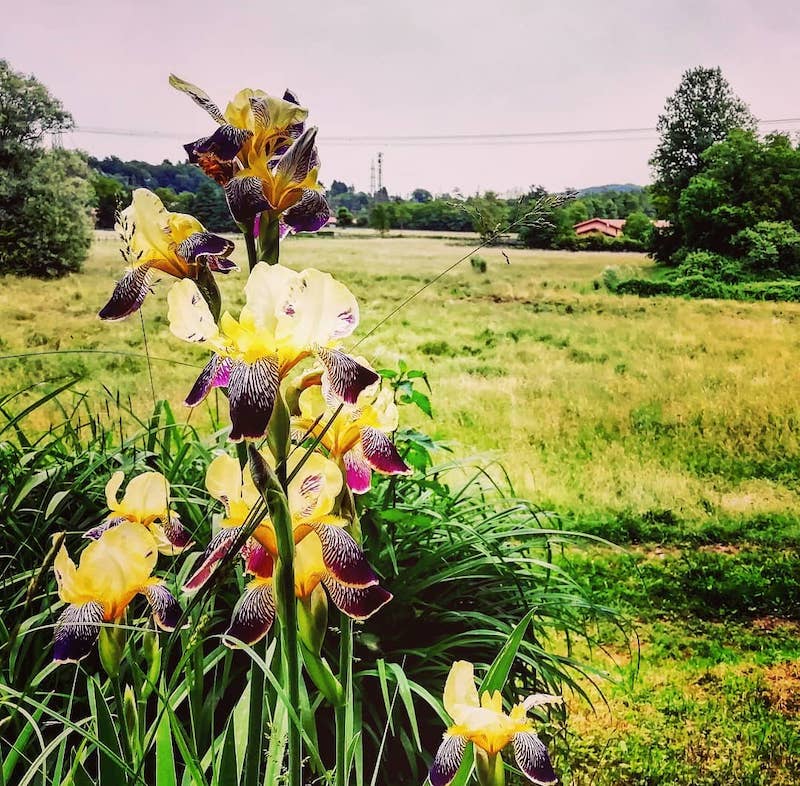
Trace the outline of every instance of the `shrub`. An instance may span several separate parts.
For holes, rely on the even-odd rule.
[[[470,257],[470,263],[473,270],[478,273],[483,274],[487,273],[487,263],[485,259],[477,255]]]
[[[727,283],[735,283],[741,280],[742,276],[741,262],[730,257],[710,251],[691,251],[685,255],[677,269],[676,274],[683,277],[693,277],[700,276],[713,279]]]
[[[737,233],[732,240],[733,245],[742,252],[744,265],[752,272],[762,276],[779,277],[785,275],[795,275],[800,272],[800,233],[787,221],[775,222],[763,221]]]

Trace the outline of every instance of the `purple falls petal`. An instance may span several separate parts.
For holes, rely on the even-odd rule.
[[[200,565],[184,585],[183,589],[187,592],[193,592],[204,586],[212,576],[219,566],[219,562],[227,555],[241,531],[241,527],[225,527],[212,539],[201,556],[199,561]]]
[[[513,749],[517,764],[530,781],[539,786],[553,786],[558,783],[558,779],[554,771],[546,747],[534,732],[521,732],[514,735],[513,740]]]
[[[388,435],[374,427],[362,427],[361,432],[361,443],[364,457],[371,467],[379,472],[391,475],[408,474],[412,471],[405,463]]]
[[[182,614],[182,610],[177,600],[167,586],[159,581],[155,581],[146,585],[142,591],[147,599],[152,611],[154,621],[162,630],[173,631],[177,626]]]
[[[186,405],[193,407],[201,403],[213,387],[226,387],[229,383],[231,361],[216,354],[212,357],[196,380],[185,400]]]
[[[280,382],[278,365],[276,357],[260,358],[251,364],[241,361],[233,361],[231,365],[228,392],[232,429],[230,437],[231,441],[239,441],[245,438],[261,438],[266,431],[273,409]]]
[[[205,231],[193,233],[177,246],[177,253],[189,263],[199,259],[211,257],[228,257],[234,249],[234,243],[227,239],[209,232]]]
[[[339,399],[351,404],[355,404],[360,394],[364,389],[377,382],[380,378],[376,372],[358,363],[355,359],[340,350],[321,348],[317,352],[317,356],[325,368],[323,376],[323,386]]]
[[[454,735],[447,733],[439,747],[435,756],[429,772],[430,786],[448,786],[454,779],[459,769],[466,749],[467,739],[460,735]]]
[[[318,192],[311,189],[305,189],[301,198],[297,203],[284,212],[283,220],[297,232],[315,232],[326,225],[330,217],[330,209],[324,196]]]
[[[327,590],[332,601],[338,609],[353,619],[360,621],[365,620],[377,612],[393,598],[392,594],[378,585],[374,585],[367,587],[355,587],[345,586],[330,576],[323,579],[323,583]]]
[[[140,308],[146,296],[150,291],[150,285],[152,277],[152,263],[148,262],[137,266],[127,271],[117,283],[109,300],[99,313],[100,319],[112,321],[122,319],[132,314]]]
[[[237,641],[250,645],[254,644],[264,637],[272,626],[275,615],[275,604],[272,591],[272,581],[257,580],[250,583],[236,605],[233,612],[230,625],[226,631],[223,641],[228,647],[235,647]]]
[[[364,588],[378,584],[378,578],[370,566],[364,553],[352,536],[341,527],[329,525],[317,525],[314,530],[322,545],[322,555],[324,564],[331,574],[339,583],[354,587]]]
[[[102,604],[93,601],[85,604],[67,606],[59,617],[54,630],[54,651],[53,658],[55,662],[76,662],[87,656],[93,648],[99,636],[104,615]]]
[[[244,177],[235,177],[223,185],[230,212],[234,219],[239,223],[250,224],[256,215],[272,207],[264,195],[261,181],[258,177],[248,176]]]

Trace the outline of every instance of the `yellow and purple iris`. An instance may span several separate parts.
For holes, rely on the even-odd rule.
[[[347,522],[331,513],[342,487],[341,473],[334,463],[319,453],[310,455],[289,485],[287,495],[293,527],[295,546],[294,567],[296,597],[307,603],[325,601],[325,590],[338,608],[353,619],[365,620],[391,600],[392,595],[381,587],[361,548],[345,529]],[[225,505],[225,514],[218,531],[199,560],[199,566],[183,588],[187,591],[196,591],[209,580],[240,534],[247,515],[259,496],[246,467],[243,473],[236,460],[227,455],[220,455],[208,466],[206,484],[210,494]],[[274,563],[278,556],[275,532],[269,517],[262,521],[240,553],[245,562],[245,570],[253,577],[235,608],[226,636],[251,644],[263,637],[271,627],[275,613],[272,579]],[[298,464],[299,458],[288,462],[289,471]]]
[[[171,556],[176,555],[191,545],[190,537],[181,523],[179,515],[170,508],[170,487],[168,481],[161,473],[148,472],[137,475],[129,481],[122,500],[118,501],[118,493],[124,481],[124,473],[119,471],[114,473],[108,482],[105,489],[107,504],[110,512],[101,524],[85,533],[84,537],[95,540],[108,530],[126,521],[137,523],[145,527],[154,538],[159,552]]]
[[[297,97],[287,89],[282,98],[273,97],[260,90],[245,89],[238,92],[223,112],[200,88],[172,75],[169,84],[188,95],[211,116],[219,126],[212,134],[185,145],[191,163],[195,163],[223,187],[232,215],[237,222],[251,229],[256,216],[264,212],[281,217],[285,230],[315,231],[327,223],[330,211],[317,179],[319,159],[315,144],[317,129],[305,127],[308,110],[300,106]]]
[[[74,662],[86,657],[95,645],[103,623],[117,623],[124,617],[127,607],[137,594],[143,594],[149,602],[154,620],[161,629],[168,631],[174,630],[181,615],[181,610],[174,596],[162,581],[151,576],[158,557],[157,543],[145,527],[131,521],[125,521],[104,532],[84,549],[77,567],[63,545],[55,558],[54,567],[60,599],[68,605],[58,618],[54,635],[54,660],[58,662]]]
[[[128,316],[140,308],[150,289],[154,272],[160,271],[178,279],[198,279],[205,270],[226,273],[236,267],[228,258],[235,246],[231,241],[206,231],[200,222],[190,215],[168,212],[158,196],[149,190],[141,188],[134,191],[131,205],[120,213],[116,228],[124,243],[122,254],[128,267],[125,273],[116,285],[111,297],[98,315],[105,320],[117,320]]]
[[[429,774],[431,786],[448,786],[454,778],[459,768],[468,742],[474,745],[479,772],[489,773],[485,786],[492,784],[492,775],[502,763],[497,761],[501,751],[510,744],[513,748],[517,765],[531,782],[540,786],[551,786],[558,782],[546,748],[534,731],[533,725],[526,717],[528,711],[537,706],[562,702],[560,697],[543,694],[534,694],[514,706],[508,714],[503,711],[501,694],[485,692],[479,696],[475,682],[473,665],[465,660],[453,664],[444,689],[444,706],[454,723],[448,729],[434,759]]]
[[[348,486],[355,493],[364,493],[370,489],[372,470],[389,475],[408,474],[410,470],[401,457],[389,436],[398,426],[398,412],[391,390],[372,385],[361,392],[355,404],[345,406],[325,431],[336,409],[322,382],[306,387],[300,394],[298,400],[299,416],[292,420],[293,433],[297,438],[316,437],[321,434],[321,443],[331,458],[344,466]],[[365,367],[367,363],[359,358]]]
[[[337,348],[338,342],[352,333],[358,323],[358,305],[350,291],[327,274],[313,269],[296,272],[282,266],[259,263],[253,268],[245,287],[246,303],[237,319],[225,312],[217,324],[194,282],[186,280],[177,283],[168,294],[170,330],[185,341],[206,343],[215,352],[186,398],[186,405],[197,406],[215,386],[227,386],[232,427],[230,439],[260,438],[266,431],[282,379],[301,361],[313,355],[320,360],[324,368],[323,379],[333,395],[344,402],[355,403],[361,391],[378,380],[377,374]]]

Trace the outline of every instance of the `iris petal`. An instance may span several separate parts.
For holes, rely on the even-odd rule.
[[[224,189],[230,211],[234,219],[240,223],[251,223],[256,215],[266,210],[270,210],[272,206],[264,195],[261,178],[251,176],[235,177],[225,184]]]
[[[386,434],[379,430],[371,427],[363,427],[361,431],[361,443],[364,456],[372,468],[385,474],[408,474],[410,470],[401,457],[392,441]]]
[[[360,446],[358,446],[345,453],[343,457],[346,473],[347,483],[352,492],[356,494],[363,494],[370,490],[371,486],[371,481],[372,469],[365,459]]]
[[[290,182],[302,183],[306,178],[315,165],[315,142],[317,131],[316,127],[306,128],[278,162],[275,172]]]
[[[518,766],[531,782],[540,786],[552,786],[559,781],[554,771],[546,747],[534,732],[520,732],[515,734],[512,741],[516,761]]]
[[[339,350],[333,349],[319,348],[317,354],[325,369],[323,376],[323,387],[329,390],[339,398],[350,404],[356,404],[359,395],[364,389],[377,382],[380,378],[376,372],[361,365],[355,359]]]
[[[179,622],[182,614],[182,610],[177,600],[167,586],[158,580],[154,580],[145,586],[142,590],[150,605],[154,620],[162,630],[171,631],[175,629]]]
[[[317,525],[315,531],[321,542],[323,562],[337,582],[350,586],[364,588],[378,584],[378,578],[368,563],[364,553],[352,536],[341,527],[326,525]]]
[[[216,121],[221,124],[226,122],[224,116],[219,108],[210,98],[205,92],[196,86],[170,73],[169,80],[169,84],[178,90],[188,95]]]
[[[300,200],[283,213],[283,221],[297,232],[315,232],[326,225],[330,217],[330,209],[324,196],[320,193],[311,189],[305,189]]]
[[[204,368],[191,389],[185,400],[186,406],[196,406],[203,401],[213,387],[226,387],[229,383],[231,360],[215,354]]]
[[[54,630],[54,662],[76,662],[85,657],[90,653],[99,636],[104,614],[102,605],[96,601],[83,604],[72,604],[66,607],[59,617]]]
[[[362,588],[345,586],[331,577],[323,579],[323,583],[327,590],[333,603],[343,612],[355,620],[362,621],[373,615],[392,599],[392,594],[378,585],[374,585]]]
[[[171,545],[177,550],[181,550],[185,549],[191,545],[191,536],[181,522],[180,518],[177,514],[171,513],[167,522],[162,525],[165,536]]]
[[[117,283],[109,300],[99,313],[100,319],[112,321],[123,319],[139,309],[150,290],[152,275],[152,262],[146,262],[125,272],[123,276]]]
[[[435,756],[429,772],[430,786],[448,786],[455,777],[461,764],[468,740],[462,735],[445,734],[444,738]]]
[[[234,242],[209,232],[194,232],[177,246],[177,253],[187,261],[192,262],[201,257],[226,257],[234,250]]]
[[[220,561],[227,555],[241,531],[241,527],[229,527],[223,529],[212,538],[199,560],[200,565],[182,588],[187,592],[193,592],[204,586],[212,576],[219,566]]]
[[[99,525],[85,532],[82,537],[86,539],[97,540],[101,537],[104,532],[122,523],[127,518],[123,517],[116,517],[112,516],[107,518]]]
[[[275,606],[271,581],[256,580],[250,583],[236,605],[233,612],[230,626],[225,633],[224,643],[230,647],[236,647],[235,643],[228,640],[227,637],[251,645],[255,643],[265,636],[271,627],[275,616]]]
[[[245,142],[253,135],[251,131],[233,126],[226,123],[217,128],[211,135],[194,142],[192,148],[195,159],[192,163],[196,163],[205,154],[210,154],[222,162],[231,161],[241,149]]]
[[[238,441],[244,438],[259,438],[265,434],[271,416],[280,382],[277,359],[272,357],[258,359],[252,363],[241,361],[232,361],[228,391],[232,429],[230,437],[231,441]]]

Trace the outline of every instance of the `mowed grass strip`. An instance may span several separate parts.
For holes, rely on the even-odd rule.
[[[608,264],[649,265],[645,256],[509,250],[509,265],[498,249],[484,249],[485,275],[465,263],[426,290],[357,348],[379,366],[394,366],[400,358],[429,372],[433,390],[436,436],[452,443],[460,454],[489,451],[508,467],[520,493],[542,505],[625,537],[627,520],[677,523],[686,527],[718,521],[750,521],[800,510],[796,477],[800,464],[799,305],[616,297],[601,289],[602,272]],[[55,282],[4,277],[0,296],[2,354],[35,353],[23,359],[3,360],[2,392],[68,373],[84,377],[79,387],[99,394],[104,386],[121,393],[146,413],[152,396],[145,362],[131,355],[79,354],[36,355],[57,350],[117,351],[137,355],[145,351],[139,318],[104,325],[96,317],[122,267],[115,240],[106,235],[96,242],[84,272]],[[469,249],[462,241],[425,238],[344,238],[293,238],[284,244],[283,262],[297,268],[312,266],[332,272],[350,286],[361,303],[361,337],[387,313]],[[143,308],[151,356],[153,373],[157,394],[179,406],[207,352],[172,338],[166,320],[166,293],[171,280],[163,278]],[[221,279],[227,309],[238,313],[246,265],[241,247],[234,256],[244,270]],[[203,422],[203,411],[193,414],[194,422]]]

